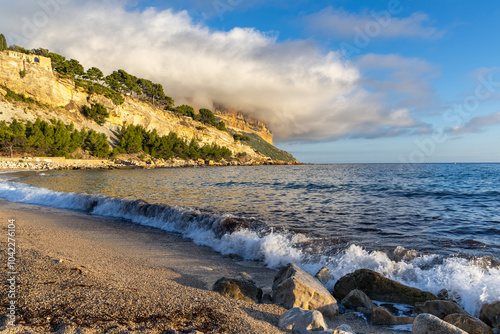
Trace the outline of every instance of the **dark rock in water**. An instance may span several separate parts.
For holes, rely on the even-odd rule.
[[[468,333],[455,326],[444,321],[433,315],[429,314],[419,314],[415,319],[412,326],[412,334],[468,334]]]
[[[230,234],[242,229],[248,229],[251,227],[249,221],[246,220],[241,218],[235,218],[229,217],[222,220],[216,230],[217,233],[221,235],[228,233]]]
[[[467,314],[452,314],[445,317],[444,320],[445,321],[465,331],[470,334],[493,334],[493,330],[487,325],[479,319]]]
[[[213,290],[220,293],[221,295],[238,300],[241,300],[253,303],[259,302],[262,298],[262,290],[256,286],[255,282],[248,279],[234,279],[223,277],[214,283]]]
[[[308,310],[319,310],[324,316],[331,317],[337,316],[339,312],[339,308],[335,299],[321,283],[308,273],[291,263],[281,269],[275,276],[272,289],[274,293],[273,298],[275,303],[289,309],[299,307]]]
[[[371,321],[372,325],[387,326],[401,325],[412,324],[415,318],[409,317],[397,317],[390,313],[386,308],[382,307],[374,307],[372,311],[372,316]]]
[[[323,267],[318,271],[314,277],[317,279],[324,285],[329,281],[332,280],[334,280],[334,277],[330,270],[326,267]]]
[[[426,313],[434,315],[442,319],[451,314],[469,314],[455,303],[451,301],[441,300],[431,300],[433,301],[428,301],[424,303],[420,303],[415,306],[415,311],[417,314]]]
[[[344,299],[352,290],[358,289],[362,291],[373,300],[386,302],[399,303],[413,305],[418,302],[424,302],[428,300],[435,300],[440,299],[432,293],[406,286],[400,283],[387,278],[373,271],[366,269],[361,269],[344,276],[335,284],[333,295],[336,299]]]
[[[371,314],[372,310],[375,306],[368,296],[363,292],[361,290],[355,289],[348,294],[340,303],[347,309],[351,309],[365,314]]]
[[[479,318],[485,323],[489,326],[495,328],[500,328],[500,301],[490,304],[483,304],[480,311],[480,315]]]

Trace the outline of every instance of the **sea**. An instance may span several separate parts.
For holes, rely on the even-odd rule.
[[[478,315],[481,304],[500,301],[500,164],[465,164],[326,164],[279,166],[178,168],[162,169],[44,171],[30,171],[0,174],[0,197],[9,201],[41,205],[83,212],[88,214],[115,218],[160,229],[191,239],[194,243],[210,247],[218,252],[275,269],[292,262],[314,275],[321,267],[329,267],[335,278],[326,284],[331,289],[340,277],[357,269],[368,268],[402,283],[438,294],[443,289],[471,314]]]

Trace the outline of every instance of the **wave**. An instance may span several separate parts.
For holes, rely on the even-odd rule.
[[[315,242],[315,237],[309,234],[292,232],[284,229],[277,230],[258,222],[227,214],[220,215],[191,208],[148,203],[141,200],[131,200],[99,195],[58,192],[25,184],[0,180],[0,197],[9,201],[82,211],[89,214],[124,219],[140,224],[179,234],[192,240],[197,244],[208,246],[223,254],[235,254],[246,260],[259,261],[269,268],[278,268],[290,262],[295,263],[314,275],[322,266],[328,267],[336,278],[326,284],[331,289],[340,277],[357,269],[366,268],[376,271],[385,276],[410,286],[437,293],[443,288],[470,313],[477,315],[482,304],[500,300],[500,268],[492,264],[487,257],[472,259],[434,255],[419,255],[415,252],[411,257],[396,258],[391,254],[380,251],[369,252],[355,244],[333,255],[327,255],[328,241],[322,240],[323,248],[315,248],[315,252],[311,252],[308,246]]]

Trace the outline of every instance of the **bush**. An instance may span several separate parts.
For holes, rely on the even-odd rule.
[[[97,124],[102,125],[106,122],[108,117],[109,117],[109,113],[106,108],[102,104],[96,103],[89,108],[88,106],[83,106],[82,109],[82,113],[88,118],[94,120]]]

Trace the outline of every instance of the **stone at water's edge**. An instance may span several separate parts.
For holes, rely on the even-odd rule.
[[[415,318],[412,327],[412,334],[469,334],[459,328],[448,323],[431,314],[421,314]]]
[[[213,291],[219,292],[221,295],[237,300],[241,300],[246,301],[251,303],[255,303],[259,302],[262,298],[262,290],[256,286],[254,282],[248,279],[234,279],[223,277],[214,283],[213,287]]]
[[[349,325],[345,324],[342,325],[337,327],[332,334],[356,334]]]
[[[372,310],[375,306],[368,296],[365,293],[358,289],[355,289],[348,294],[341,302],[342,305],[348,309],[350,309],[366,314],[371,314]]]
[[[297,307],[289,310],[281,315],[279,320],[278,327],[285,330],[292,330],[297,332],[306,334],[310,331],[324,331],[327,327],[324,320],[323,316],[320,312],[315,310],[311,311],[302,309]]]
[[[442,319],[451,314],[469,314],[454,302],[445,300],[433,300],[420,304],[415,305],[415,312],[418,314],[424,313],[428,313],[436,316]]]
[[[336,300],[320,282],[308,273],[297,266],[290,263],[279,271],[275,276],[273,286],[273,299],[275,303],[289,309],[299,307],[308,310],[319,310],[324,316],[331,317],[335,317],[339,312],[339,308]]]
[[[493,334],[493,330],[490,327],[480,320],[470,315],[466,314],[452,314],[445,317],[444,320],[445,321],[465,331],[470,334]]]
[[[430,300],[435,300],[440,299],[432,293],[406,286],[393,280],[387,278],[376,272],[366,269],[361,269],[342,277],[335,285],[333,294],[336,299],[343,299],[353,290],[358,289],[362,291],[373,300],[395,303],[399,303],[413,305],[418,302],[424,302]]]
[[[371,321],[373,325],[385,326],[389,326],[402,325],[412,324],[415,318],[409,317],[397,317],[390,313],[386,308],[382,307],[374,307],[372,311]]]
[[[485,323],[491,327],[500,329],[500,301],[497,302],[489,304],[486,304],[482,305],[479,318]]]
[[[329,281],[332,280],[334,280],[334,277],[330,270],[326,267],[323,267],[318,271],[314,277],[317,279],[324,285]]]

